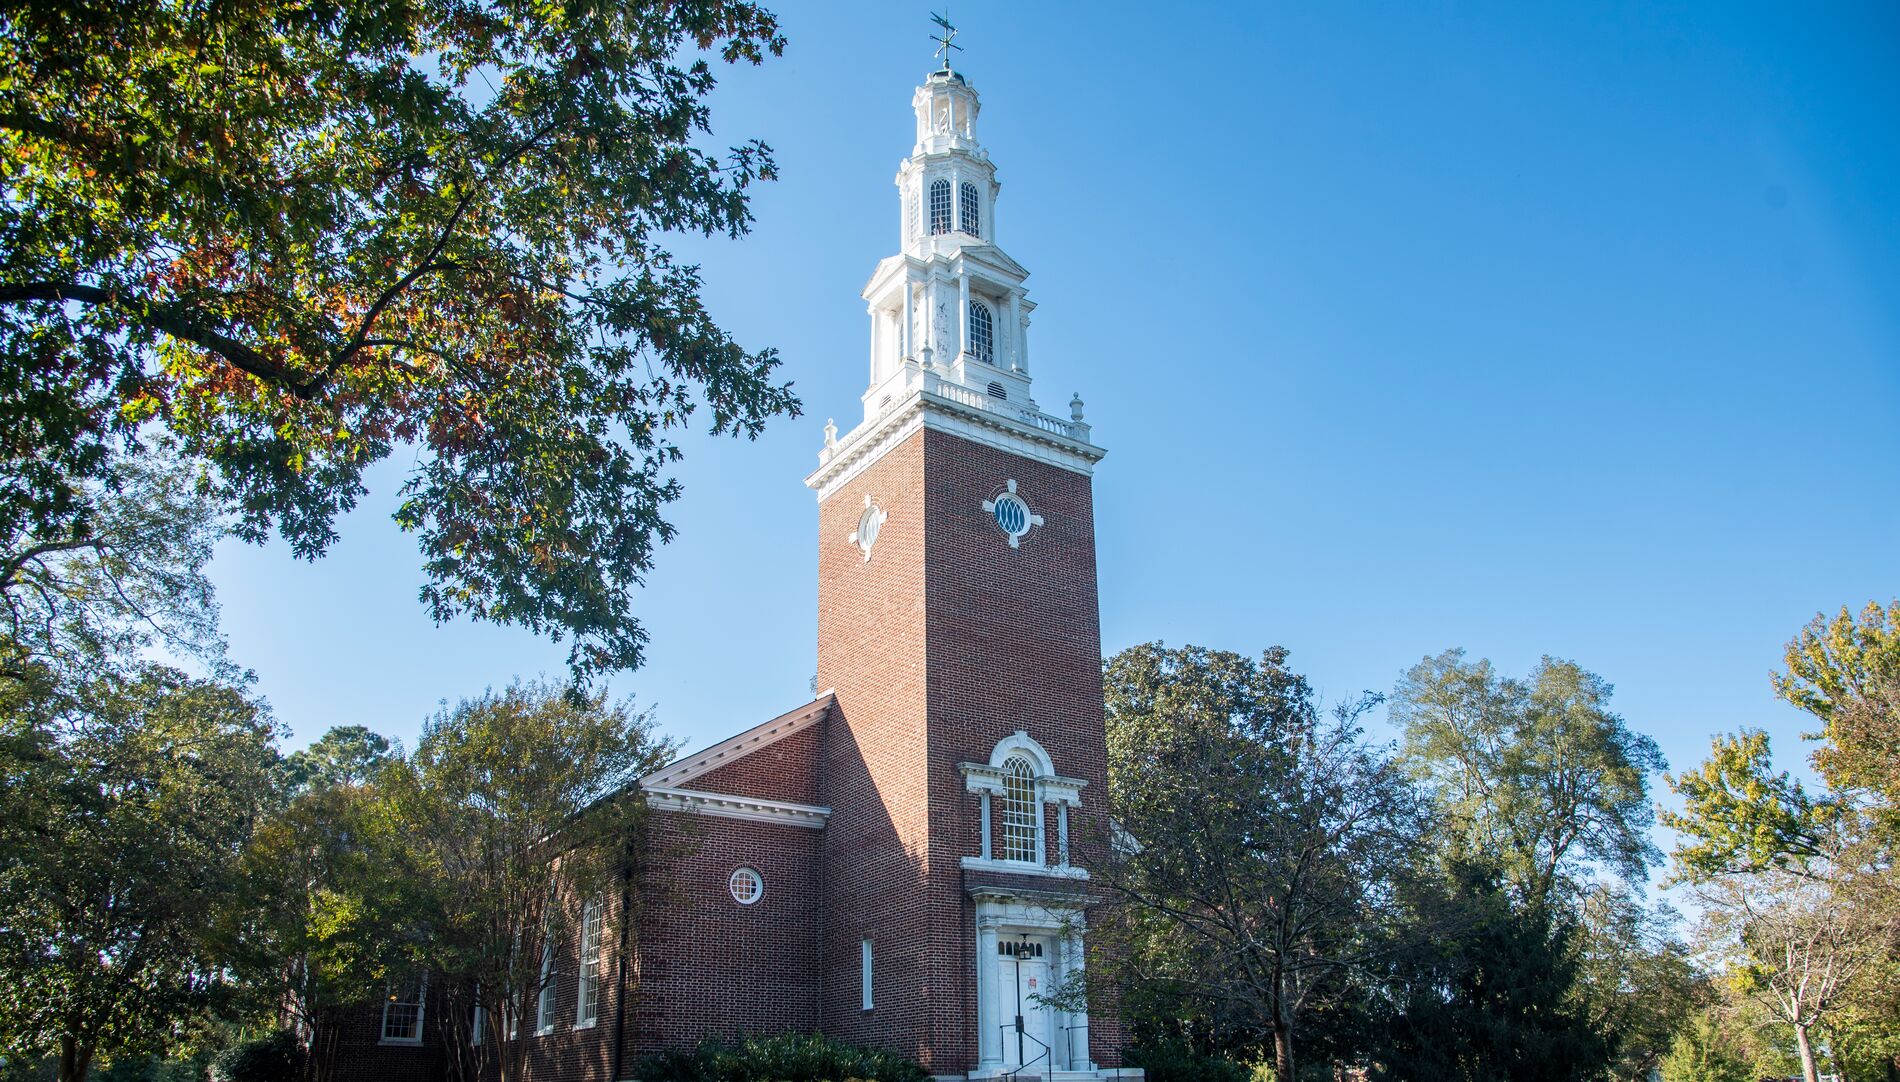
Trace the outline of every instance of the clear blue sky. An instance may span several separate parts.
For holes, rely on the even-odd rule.
[[[1900,6],[1442,4],[1046,5],[958,2],[960,66],[984,96],[980,135],[1000,169],[999,243],[1033,272],[1036,395],[1053,412],[1079,389],[1107,457],[1095,479],[1105,648],[1154,639],[1254,651],[1278,642],[1330,697],[1390,686],[1419,657],[1457,645],[1521,674],[1546,653],[1574,659],[1616,684],[1618,708],[1681,768],[1699,761],[1715,731],[1765,725],[1792,764],[1802,719],[1773,700],[1766,681],[1785,641],[1816,612],[1900,593]],[[636,610],[654,637],[648,666],[613,685],[657,709],[665,730],[701,746],[803,702],[814,661],[816,509],[803,485],[828,415],[854,424],[867,366],[862,283],[898,242],[894,169],[911,148],[910,90],[932,65],[924,3],[778,4],[790,43],[782,60],[728,74],[713,104],[718,141],[762,137],[776,148],[783,178],[759,192],[757,232],[743,241],[682,245],[703,266],[713,310],[748,344],[778,346],[808,410],[754,443],[690,441],[675,543],[664,551]],[[215,566],[233,646],[300,745],[334,724],[360,723],[409,741],[435,705],[523,675],[562,673],[565,650],[508,629],[430,625],[416,599],[419,556],[388,519],[404,464],[388,464],[324,561],[301,565],[279,547],[226,546]]]

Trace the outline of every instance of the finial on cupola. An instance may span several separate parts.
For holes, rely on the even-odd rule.
[[[828,449],[836,447],[838,430],[834,419],[828,419],[824,429],[825,439],[825,445]]]

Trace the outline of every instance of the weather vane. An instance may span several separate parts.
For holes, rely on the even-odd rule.
[[[951,50],[961,51],[962,47],[952,42],[958,31],[950,21],[947,10],[942,14],[932,13],[932,21],[940,28],[941,34],[932,35],[932,40],[939,44],[934,54],[943,57],[943,70],[948,71],[952,70],[951,59]]]

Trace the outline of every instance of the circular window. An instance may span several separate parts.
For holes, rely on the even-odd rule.
[[[751,905],[760,900],[763,894],[763,882],[760,873],[750,867],[741,867],[733,872],[729,879],[729,889],[735,901],[742,905]]]
[[[993,512],[996,523],[1003,532],[1013,539],[1020,539],[1028,533],[1030,528],[1030,512],[1025,502],[1012,492],[1000,495],[994,501]]]
[[[883,512],[873,505],[865,508],[861,516],[858,526],[856,543],[867,559],[876,540],[884,517]]]

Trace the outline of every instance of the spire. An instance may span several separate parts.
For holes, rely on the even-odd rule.
[[[1029,333],[1034,304],[1024,287],[1029,272],[999,246],[997,168],[977,139],[978,91],[951,65],[958,31],[945,14],[934,15],[936,54],[943,61],[912,93],[916,141],[894,177],[900,204],[899,251],[878,263],[862,293],[870,320],[868,385],[863,395],[864,420],[842,436],[828,429],[821,463],[858,454],[868,436],[923,411],[934,417],[956,414],[985,430],[1008,434],[1005,447],[1019,452],[1023,442],[1048,444],[1057,460],[1091,463],[1102,454],[1090,444],[1090,426],[1082,420],[1080,396],[1071,401],[1068,419],[1042,413],[1031,392]]]

